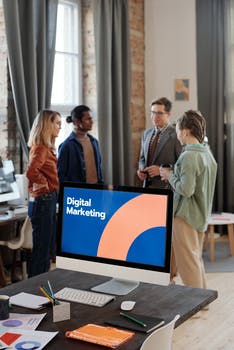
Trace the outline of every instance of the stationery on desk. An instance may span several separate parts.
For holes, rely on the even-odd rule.
[[[52,289],[50,282],[48,280],[48,284],[49,290],[44,286],[39,286],[40,291],[42,292],[44,296],[48,299],[53,306],[55,305],[59,305],[59,301],[56,298]]]
[[[15,331],[6,332],[0,335],[0,349],[42,349],[56,336],[58,332],[36,331],[29,331],[20,329],[19,331],[13,330]]]
[[[122,316],[128,319],[129,320],[130,320],[139,325],[143,327],[147,327],[147,325],[142,321],[141,321],[138,319],[128,314],[121,312],[120,311],[120,316]]]
[[[40,314],[23,314],[11,313],[8,319],[0,321],[0,349],[42,349],[55,337],[58,332],[36,331],[35,330],[44,317],[45,317],[46,313]]]
[[[66,302],[59,302],[55,296],[50,282],[49,280],[47,281],[48,285],[48,289],[44,286],[40,286],[39,288],[41,291],[48,299],[51,303],[53,307],[53,322],[58,322],[70,319],[70,303]]]
[[[131,331],[122,330],[112,327],[102,326],[95,324],[87,324],[72,331],[68,331],[65,333],[66,337],[78,340],[89,342],[108,347],[115,349],[122,344],[132,338],[135,333]]]
[[[163,319],[161,318],[151,316],[147,316],[133,313],[126,313],[120,312],[120,314],[113,317],[108,320],[105,321],[105,323],[122,328],[126,328],[135,331],[143,332],[144,333],[148,333],[163,325],[165,323]]]
[[[55,298],[50,282],[48,280],[48,286],[50,290],[50,291],[44,286],[39,286],[39,290],[43,293],[44,297],[40,296],[29,293],[23,292],[19,293],[15,295],[10,298],[10,303],[13,305],[24,307],[32,309],[39,310],[49,305],[50,302],[53,305],[59,305],[59,301]]]
[[[10,304],[18,306],[32,309],[37,310],[39,310],[45,307],[49,304],[49,301],[47,297],[44,297],[32,294],[30,293],[22,292],[10,297]]]
[[[21,329],[26,330],[35,330],[38,326],[44,317],[45,317],[46,313],[41,314],[28,314],[10,313],[8,319],[0,321],[0,334],[1,334],[12,329],[17,330]]]
[[[35,329],[46,314],[34,315],[30,314],[16,314],[12,313],[9,318],[0,322],[0,349],[12,348],[17,349],[29,348],[32,349],[42,349],[56,336],[58,332],[35,331]],[[22,292],[10,297],[10,304],[37,310],[40,310],[50,303],[55,307],[60,306],[54,295],[50,282],[48,280],[48,289],[44,286],[40,286],[39,289],[44,293],[45,297],[40,296],[24,292]],[[60,314],[59,316],[61,320]]]

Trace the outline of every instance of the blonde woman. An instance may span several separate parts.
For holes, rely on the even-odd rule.
[[[51,110],[43,110],[36,116],[29,136],[28,145],[30,149],[29,158],[29,165],[26,174],[29,181],[29,189],[30,197],[28,213],[31,220],[33,231],[33,248],[32,255],[29,267],[29,277],[31,277],[48,271],[50,266],[50,259],[54,251],[56,227],[56,210],[57,194],[59,187],[59,182],[57,172],[57,159],[55,149],[55,140],[58,135],[61,128],[61,117],[59,113]]]

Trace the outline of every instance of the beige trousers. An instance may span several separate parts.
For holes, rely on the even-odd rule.
[[[184,220],[180,217],[176,216],[173,223],[173,233],[172,237],[173,245],[175,256],[176,263],[178,271],[183,282],[186,286],[190,286],[196,288],[206,288],[206,282],[204,266],[202,255],[203,243],[204,237],[204,233],[197,231]]]

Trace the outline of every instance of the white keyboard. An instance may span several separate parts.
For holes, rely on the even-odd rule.
[[[55,298],[71,302],[75,302],[94,306],[101,307],[105,305],[110,302],[110,301],[115,299],[115,296],[94,292],[83,290],[66,287],[56,293],[55,294]]]

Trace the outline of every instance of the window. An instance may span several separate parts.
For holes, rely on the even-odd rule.
[[[59,0],[58,6],[56,39],[55,54],[54,71],[51,102],[51,107],[61,113],[62,117],[62,128],[55,144],[58,145],[68,136],[71,131],[71,125],[66,123],[65,117],[70,114],[70,112],[81,100],[82,93],[81,82],[81,43],[80,36],[81,30],[80,11],[80,0]]]

